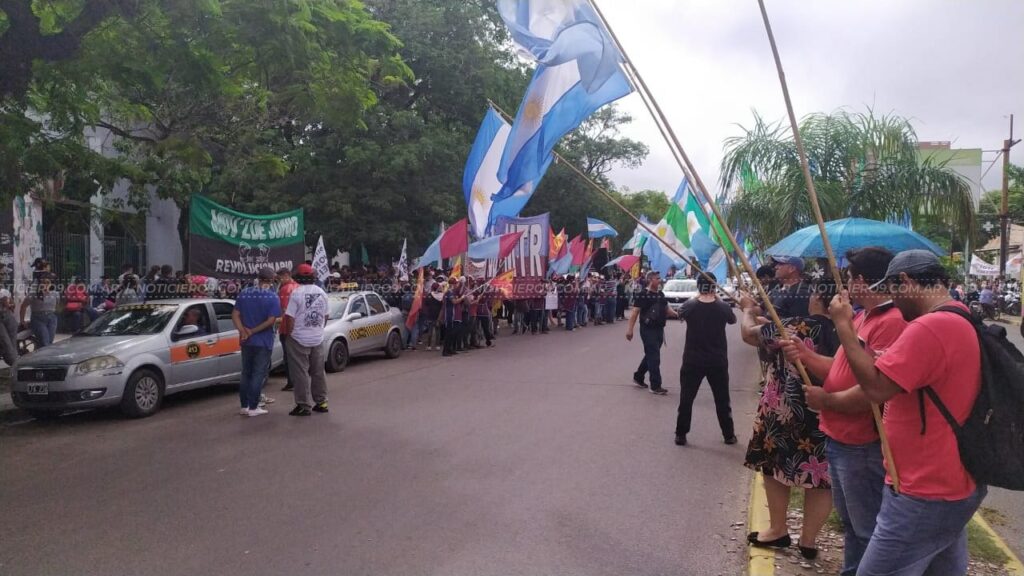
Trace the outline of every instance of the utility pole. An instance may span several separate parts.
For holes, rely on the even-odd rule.
[[[1002,151],[1003,161],[1002,187],[1000,221],[1000,247],[999,266],[1000,276],[1005,278],[1009,246],[1009,209],[1008,205],[1009,183],[1010,149],[1022,140],[1013,141],[1013,128],[1014,116],[1010,113],[1010,127],[1009,138],[1005,140]]]

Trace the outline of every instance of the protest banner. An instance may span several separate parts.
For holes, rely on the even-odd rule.
[[[522,232],[520,239],[510,255],[496,265],[496,270],[487,275],[494,276],[497,271],[515,270],[511,293],[511,299],[541,298],[545,296],[544,283],[548,265],[550,220],[549,213],[535,216],[514,218],[500,217],[495,221],[493,233],[497,235]]]

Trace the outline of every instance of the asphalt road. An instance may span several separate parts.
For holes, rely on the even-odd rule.
[[[568,332],[513,337],[505,330],[494,348],[448,358],[420,350],[394,360],[366,359],[329,378],[331,414],[289,418],[290,399],[275,378],[269,388],[278,401],[269,415],[253,419],[237,416],[237,396],[230,387],[169,398],[163,411],[148,420],[125,420],[115,412],[79,413],[51,423],[28,422],[0,424],[0,575],[302,575],[307,574],[405,576],[741,574],[746,560],[742,529],[732,524],[745,521],[750,477],[741,464],[754,406],[759,375],[755,353],[730,332],[733,402],[741,445],[723,445],[707,387],[698,398],[689,447],[672,444],[684,327],[671,323],[663,368],[670,394],[660,398],[632,386],[629,378],[642,352],[639,340],[626,344],[623,323]]]

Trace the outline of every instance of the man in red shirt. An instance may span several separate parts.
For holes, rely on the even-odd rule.
[[[844,527],[844,559],[841,576],[853,576],[869,543],[883,499],[885,473],[879,437],[873,421],[871,404],[858,384],[844,351],[841,347],[834,358],[816,354],[798,339],[783,344],[786,357],[790,362],[802,361],[809,372],[825,385],[808,388],[805,393],[808,406],[819,412],[819,427],[828,436],[827,455],[832,483],[833,502]],[[875,357],[885,352],[902,333],[907,323],[884,290],[871,290],[870,286],[884,278],[893,254],[884,248],[868,247],[846,252],[848,283],[851,301],[861,308],[853,320],[857,336],[863,347]]]
[[[977,485],[960,460],[956,437],[934,404],[923,395],[924,388],[931,386],[961,425],[967,419],[981,386],[981,364],[978,337],[971,323],[957,315],[935,310],[943,306],[963,306],[949,297],[948,276],[935,255],[922,249],[900,252],[887,267],[885,278],[871,288],[886,286],[894,303],[909,323],[901,335],[879,358],[863,347],[857,335],[849,294],[843,294],[834,299],[830,312],[848,362],[867,400],[886,404],[884,423],[899,479],[899,494],[893,488],[885,489],[876,527],[856,573],[861,576],[883,575],[966,574],[968,558],[966,526],[988,491],[985,485]]]
[[[286,309],[292,293],[299,284],[292,277],[290,268],[282,267],[277,272],[277,277],[279,285],[278,295],[282,312]],[[287,365],[287,354],[284,354],[285,359],[282,367],[285,371],[287,381],[282,391],[290,391],[294,389],[293,383]],[[279,323],[279,337],[282,347],[284,347],[287,334],[283,321]]]

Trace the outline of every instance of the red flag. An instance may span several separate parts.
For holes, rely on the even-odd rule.
[[[580,266],[584,263],[585,244],[581,239],[579,235],[570,240],[568,249],[572,256],[571,266]]]
[[[407,328],[411,330],[415,324],[422,306],[423,293],[424,291],[423,267],[420,267],[418,271],[417,289],[416,290],[411,308],[406,321]],[[414,341],[411,345],[415,345]]]
[[[488,282],[489,285],[498,289],[502,294],[503,298],[507,299],[511,297],[513,288],[513,281],[515,273],[514,268],[495,277]]]
[[[468,251],[468,222],[465,218],[451,226],[442,234],[440,245],[440,257],[443,259],[450,258]]]
[[[512,232],[514,233],[503,234],[500,239],[499,253],[497,259],[500,260],[506,258],[514,249],[518,244],[524,231]]]

